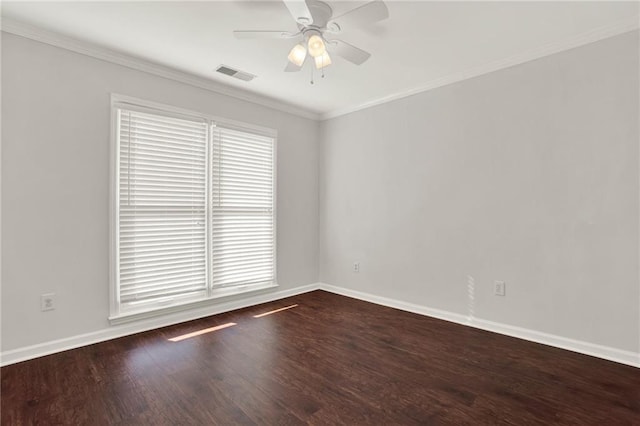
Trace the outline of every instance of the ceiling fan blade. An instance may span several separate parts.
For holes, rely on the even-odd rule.
[[[238,39],[286,39],[295,37],[297,34],[286,31],[265,31],[259,30],[255,31],[251,30],[237,30],[233,32],[234,36]]]
[[[289,61],[288,60],[287,65],[284,70],[286,72],[299,72],[302,68],[302,66],[298,66],[295,64]]]
[[[389,17],[389,13],[386,4],[381,0],[374,0],[359,7],[345,13],[331,20],[327,27],[330,32],[337,32],[348,29],[355,28],[383,20]],[[336,23],[338,27],[334,27]]]
[[[334,53],[355,64],[360,65],[370,58],[371,54],[365,51],[340,40],[328,40],[329,48],[330,53]]]
[[[309,25],[313,23],[313,17],[305,1],[306,0],[282,0],[288,9],[295,21],[300,24],[305,25]]]

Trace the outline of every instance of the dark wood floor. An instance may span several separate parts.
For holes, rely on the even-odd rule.
[[[182,424],[375,424],[514,424],[584,424],[605,425],[640,424],[640,369],[322,292],[316,291],[284,300],[147,332],[8,366],[1,369],[1,416],[3,425],[42,424]],[[232,322],[236,325],[176,342],[167,339]],[[294,304],[299,306],[258,318],[252,316]]]

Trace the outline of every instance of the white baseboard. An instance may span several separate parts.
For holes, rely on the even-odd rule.
[[[113,326],[97,331],[7,351],[0,353],[0,367],[31,359],[88,345],[137,333],[209,316],[256,305],[289,297],[319,289],[319,284],[315,283],[286,290],[258,294],[253,296],[185,311],[176,312],[159,317],[155,317],[129,323]]]
[[[120,337],[226,312],[301,294],[320,289],[329,292],[377,304],[473,327],[480,329],[560,348],[640,368],[640,353],[632,352],[537,331],[467,316],[460,314],[402,301],[323,283],[315,283],[286,290],[261,294],[250,297],[172,314],[106,328],[102,330],[7,351],[0,353],[0,365],[3,366]]]
[[[320,289],[337,294],[385,306],[465,325],[484,330],[564,349],[640,368],[640,353],[632,352],[587,342],[572,339],[560,336],[491,321],[470,317],[460,314],[375,295],[332,285],[320,283]]]

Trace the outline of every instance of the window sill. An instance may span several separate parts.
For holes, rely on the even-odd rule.
[[[256,286],[249,286],[234,288],[225,288],[213,290],[211,296],[204,299],[172,305],[164,307],[131,311],[108,317],[111,326],[165,315],[173,313],[212,305],[235,298],[235,296],[247,296],[273,289],[278,287],[278,284],[272,283]]]

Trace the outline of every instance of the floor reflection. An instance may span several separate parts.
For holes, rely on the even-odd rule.
[[[233,326],[238,324],[231,322],[225,324],[209,328],[204,329],[168,339],[168,340],[173,342],[177,342],[193,337],[212,332]]]
[[[299,305],[295,304],[289,306],[274,310],[253,316],[255,318],[259,318],[276,313],[293,308],[297,307]]]

